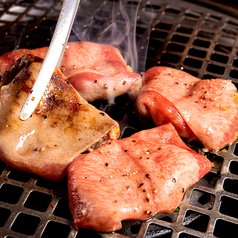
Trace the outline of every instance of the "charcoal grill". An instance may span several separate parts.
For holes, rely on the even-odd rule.
[[[67,182],[66,178],[60,183],[50,182],[35,175],[20,171],[0,162],[0,237],[13,237],[17,238],[40,237],[44,238],[59,237],[75,238],[84,237],[127,238],[125,237],[150,238],[159,237],[166,238],[237,237],[238,223],[238,147],[236,143],[218,152],[203,151],[200,143],[190,143],[189,146],[195,150],[206,155],[213,163],[213,169],[196,184],[187,190],[178,209],[170,215],[160,214],[144,222],[136,221],[123,221],[123,228],[119,231],[112,233],[98,233],[83,229],[78,230],[74,227],[68,204],[67,193]],[[238,88],[238,22],[236,10],[208,1],[151,0],[145,1],[133,0],[135,1],[122,1],[124,9],[129,12],[137,9],[136,26],[133,21],[130,29],[135,29],[138,54],[138,64],[134,63],[138,72],[144,72],[144,70],[157,65],[164,65],[183,70],[202,79],[214,78],[219,77],[232,80]],[[61,8],[61,2],[56,0],[0,0],[0,54],[19,48],[32,48],[48,46]],[[69,40],[79,40],[78,32],[88,32],[87,40],[95,41],[101,37],[100,33],[113,20],[119,25],[123,23],[120,13],[112,16],[112,7],[121,3],[119,1],[107,0],[103,1],[93,0],[81,0],[81,9],[78,13],[77,18],[78,24],[75,25]],[[122,137],[126,137],[142,129],[149,128],[151,124],[142,124],[133,112],[133,108],[127,96],[120,96],[111,105],[106,102],[94,102],[95,106],[105,111],[121,124]],[[123,46],[120,51],[126,56]]]

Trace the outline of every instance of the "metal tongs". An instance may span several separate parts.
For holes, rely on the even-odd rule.
[[[50,79],[56,66],[59,67],[67,44],[72,27],[76,14],[80,1],[81,0],[64,0],[54,33],[49,47],[44,60],[41,67],[38,75],[30,93],[29,94],[19,114],[20,120],[27,120],[32,114],[37,106],[43,95]]]

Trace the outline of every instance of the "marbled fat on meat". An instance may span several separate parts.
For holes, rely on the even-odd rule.
[[[178,135],[172,124],[168,124],[151,129],[138,132],[130,137],[119,140],[115,140],[88,154],[82,154],[70,164],[67,171],[68,179],[68,194],[70,207],[74,222],[77,227],[92,229],[99,231],[109,232],[121,229],[121,220],[145,220],[158,213],[172,213],[180,203],[184,193],[188,187],[195,183],[211,169],[211,162],[185,145]]]
[[[170,122],[175,126],[180,136],[190,140],[199,140],[207,149],[214,150],[219,150],[236,139],[238,130],[237,90],[235,86],[231,81],[221,79],[201,80],[185,72],[167,67],[153,67],[145,72],[143,77],[144,81],[144,86],[136,93],[136,107],[139,113],[145,117],[152,117],[156,125],[159,125]]]
[[[103,112],[98,110],[82,98],[64,76],[58,68],[56,68],[47,87],[43,97],[31,117],[25,121],[19,120],[19,113],[34,83],[41,66],[43,59],[29,55],[25,55],[14,64],[3,76],[3,81],[10,81],[8,85],[2,87],[0,93],[0,159],[6,163],[18,169],[34,173],[50,180],[57,181],[63,180],[68,164],[76,158],[81,153],[92,147],[100,146],[103,141],[108,141],[119,138],[119,124]]]
[[[85,100],[90,102],[101,99],[109,99],[109,100],[129,92],[134,83],[141,84],[141,77],[138,73],[134,73],[124,60],[118,49],[112,46],[105,44],[100,44],[89,42],[68,42],[64,55],[62,59],[60,68],[66,77]],[[31,49],[20,49],[6,53],[0,57],[0,62],[1,74],[5,73],[5,70],[12,66],[13,63],[25,54],[31,54],[43,58],[44,58],[49,47],[41,47],[43,48]]]

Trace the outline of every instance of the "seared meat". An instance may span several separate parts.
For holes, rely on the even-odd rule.
[[[77,227],[87,228],[107,232],[121,229],[121,220],[145,220],[158,213],[172,213],[180,203],[184,193],[188,187],[195,183],[209,171],[211,167],[211,162],[185,145],[178,135],[172,124],[167,124],[162,126],[147,130],[141,131],[128,138],[113,141],[88,154],[82,154],[70,164],[67,171],[68,179],[68,194],[70,207],[74,222]]]
[[[66,170],[68,164],[81,153],[85,151],[96,144],[101,144],[102,140],[107,141],[118,138],[119,134],[119,124],[103,112],[98,110],[83,99],[64,76],[58,68],[56,68],[48,85],[44,95],[31,117],[25,121],[19,120],[19,113],[33,85],[42,63],[42,59],[29,55],[25,55],[14,64],[3,76],[3,81],[10,81],[9,85],[1,87],[0,96],[0,157],[6,163],[18,169],[34,173],[50,180],[59,181],[64,177]]]
[[[129,92],[134,82],[141,83],[141,77],[139,74],[132,72],[131,68],[127,65],[118,49],[112,46],[104,44],[100,44],[89,42],[68,42],[61,64],[60,68],[66,77],[76,89],[84,99],[91,102],[100,99],[111,99]],[[32,49],[20,49],[5,54],[0,57],[0,65],[2,74],[19,58],[26,54],[31,54],[39,57],[44,58],[49,47],[42,47],[44,48]]]
[[[180,136],[192,140],[199,140],[207,148],[211,150],[219,150],[236,139],[238,130],[237,90],[232,81],[220,79],[201,80],[185,72],[167,67],[154,67],[145,72],[144,77],[144,85],[137,93],[136,107],[139,113],[145,117],[152,117],[156,125],[159,125],[170,122],[175,126]]]

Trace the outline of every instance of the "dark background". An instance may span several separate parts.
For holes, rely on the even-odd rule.
[[[232,8],[237,8],[238,10],[238,0],[213,0],[211,1],[226,5]]]

